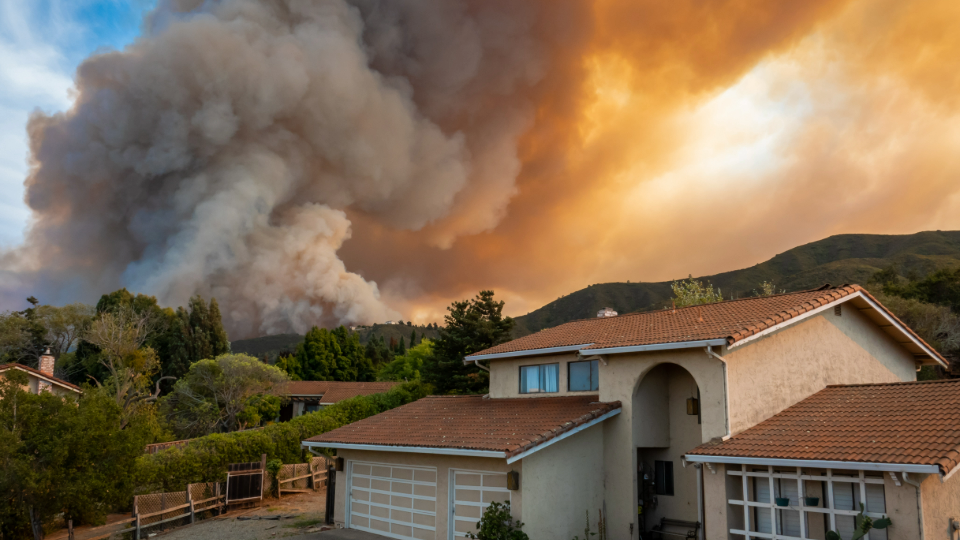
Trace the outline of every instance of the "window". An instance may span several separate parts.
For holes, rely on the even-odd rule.
[[[599,388],[599,362],[596,360],[592,361],[572,362],[568,364],[568,381],[569,391],[597,391]]]
[[[673,461],[655,461],[655,491],[656,495],[663,495],[674,496]]]
[[[558,392],[559,384],[559,364],[545,364],[547,365],[524,366],[520,367],[520,394],[537,393],[554,393]]]
[[[727,476],[738,477],[734,482],[741,487],[732,489],[728,503],[735,517],[736,525],[729,530],[731,537],[745,537],[752,540],[780,535],[804,540],[823,539],[815,531],[832,530],[839,532],[842,538],[850,538],[855,529],[855,516],[860,512],[860,502],[865,501],[866,515],[875,520],[886,515],[884,480],[880,473],[823,469],[805,469],[801,468],[777,469],[772,467],[752,468],[748,465],[742,465],[739,471],[728,465]],[[872,530],[869,534],[870,540],[887,540],[886,530]],[[786,506],[777,505],[777,498],[786,499]]]

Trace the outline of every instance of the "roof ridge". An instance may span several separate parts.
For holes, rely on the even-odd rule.
[[[826,293],[833,291],[850,288],[857,290],[863,290],[862,286],[858,284],[846,284],[841,286],[831,287],[829,289],[819,288],[762,296],[757,296],[724,300],[717,302],[678,307],[672,307],[643,311],[636,311],[617,315],[610,317],[588,317],[570,320],[555,327],[545,328],[533,333],[532,335],[568,324],[578,322],[599,321],[643,315],[686,310],[721,304],[755,301],[761,299],[765,299],[790,296],[818,292]]]
[[[941,380],[913,381],[898,381],[892,382],[870,383],[838,384],[827,385],[825,388],[846,388],[861,387],[884,386],[924,385],[929,384],[942,384],[947,383],[960,384],[960,379],[943,379]]]

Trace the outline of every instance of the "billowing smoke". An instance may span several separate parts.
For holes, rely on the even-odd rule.
[[[381,300],[377,285],[350,271],[336,253],[352,233],[346,210],[393,230],[424,230],[434,246],[447,247],[459,236],[495,227],[513,193],[518,170],[517,140],[532,121],[533,105],[521,93],[544,75],[547,58],[528,30],[539,13],[531,6],[492,2],[473,5],[454,0],[179,0],[166,0],[147,19],[143,37],[125,50],[90,57],[78,69],[75,107],[51,117],[37,112],[28,124],[32,163],[26,198],[35,215],[23,247],[3,255],[5,298],[20,297],[25,290],[48,301],[87,300],[120,286],[157,296],[164,305],[180,305],[197,292],[220,300],[232,336],[305,330],[315,323],[374,323],[399,316]]]

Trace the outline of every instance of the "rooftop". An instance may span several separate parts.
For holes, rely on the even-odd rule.
[[[596,395],[587,396],[492,399],[479,396],[431,396],[308,439],[313,446],[372,445],[387,447],[412,447],[438,449],[452,449],[501,452],[508,459],[547,442],[620,409],[620,402],[600,403]]]
[[[719,456],[737,458],[812,460],[891,464],[935,465],[946,475],[960,463],[960,380],[830,386],[761,423],[723,442],[706,443],[689,452],[688,456]]]
[[[488,358],[492,356],[520,356],[525,351],[532,352],[545,349],[577,350],[587,353],[591,351],[601,352],[605,349],[715,340],[729,346],[790,321],[840,302],[853,302],[853,306],[872,319],[889,334],[915,355],[946,365],[944,358],[858,285],[847,285],[833,288],[826,286],[817,290],[725,301],[688,307],[573,321],[495,346],[468,356],[467,360]]]
[[[8,363],[6,364],[0,364],[0,373],[9,369],[18,369],[45,380],[79,393],[82,391],[80,387],[61,379],[49,375],[37,369],[29,367],[25,365],[17,363]]]

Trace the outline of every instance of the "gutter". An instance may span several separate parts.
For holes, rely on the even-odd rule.
[[[327,448],[370,451],[395,452],[476,457],[506,458],[506,452],[500,451],[428,447],[403,446],[368,444],[358,444],[326,442],[303,441],[301,445],[309,450],[311,447],[318,448]]]
[[[712,350],[712,346],[708,345],[705,349],[708,357],[713,357],[719,360],[722,364],[723,375],[724,395],[725,421],[725,435],[723,435],[721,439],[725,441],[731,438],[730,407],[728,379],[728,363],[726,359]]]
[[[491,354],[472,355],[465,358],[463,363],[474,362],[481,360],[516,357],[529,356],[536,356],[545,354],[560,353],[565,352],[578,351],[583,348],[592,345],[592,342],[583,344],[555,347],[542,348]]]
[[[830,469],[845,469],[871,471],[912,473],[919,474],[938,474],[940,470],[938,465],[899,464],[868,462],[792,459],[766,458],[748,458],[724,456],[694,455],[688,455],[683,456],[688,462],[701,463],[741,464],[754,465],[765,465],[777,467],[808,467]]]

